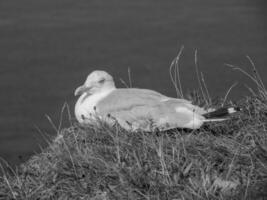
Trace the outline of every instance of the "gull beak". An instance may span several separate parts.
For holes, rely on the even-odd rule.
[[[91,88],[92,87],[88,87],[84,85],[83,85],[81,86],[80,86],[75,90],[74,95],[77,96],[78,96],[84,93],[84,92],[88,92]]]

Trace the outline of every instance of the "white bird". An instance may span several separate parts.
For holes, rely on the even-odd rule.
[[[117,122],[123,129],[134,131],[141,130],[150,132],[156,129],[161,130],[167,130],[175,128],[180,128],[199,129],[205,122],[216,121],[221,121],[225,119],[219,118],[236,111],[235,108],[222,108],[212,112],[207,112],[202,108],[192,104],[190,101],[183,99],[173,98],[165,96],[153,90],[132,88],[116,88],[112,76],[104,71],[94,71],[89,74],[84,84],[75,90],[75,96],[80,95],[80,96],[75,106],[75,115],[79,123],[92,123],[94,120],[99,119],[103,120],[109,124],[112,125]]]

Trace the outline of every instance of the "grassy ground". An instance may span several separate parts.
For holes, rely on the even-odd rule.
[[[210,124],[205,126],[199,130],[192,131],[184,130],[177,130],[162,132],[147,133],[143,132],[133,133],[123,130],[118,126],[111,128],[103,124],[94,125],[85,127],[75,123],[68,128],[59,130],[58,135],[42,153],[34,156],[17,170],[9,174],[6,169],[0,183],[0,199],[106,199],[262,199],[267,198],[267,100],[260,95],[253,97],[248,97],[237,103],[242,109],[240,113],[234,116],[229,120],[222,123]]]
[[[67,128],[56,128],[58,135],[48,141],[48,147],[15,170],[11,169],[4,161],[1,166],[3,175],[0,179],[0,199],[40,199],[91,199],[95,200],[138,199],[180,200],[203,199],[252,199],[256,200],[267,199],[267,92],[252,61],[253,69],[252,75],[235,66],[229,66],[248,76],[254,81],[257,87],[257,91],[250,89],[252,94],[236,103],[226,101],[226,97],[216,103],[211,103],[205,84],[199,79],[200,90],[202,95],[193,94],[193,100],[195,104],[206,106],[236,105],[240,107],[241,111],[224,122],[207,124],[198,130],[174,130],[163,132],[146,133],[141,131],[136,133],[125,131],[117,125],[110,127],[100,122],[86,126],[82,126],[70,120],[71,125]],[[171,79],[177,92],[183,96],[179,86],[179,70],[178,66],[179,54],[170,67]]]

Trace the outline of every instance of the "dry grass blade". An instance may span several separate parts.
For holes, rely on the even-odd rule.
[[[119,79],[122,84],[127,88],[129,88],[128,84],[121,78]]]
[[[198,82],[202,96],[204,99],[207,105],[209,104],[209,100],[208,99],[210,98],[207,98],[203,88],[202,83],[200,77],[201,77],[199,72],[198,59],[198,55],[197,57],[198,52],[199,51],[195,50],[194,57],[195,66],[196,74]]]
[[[131,74],[131,70],[132,69],[128,68],[128,73],[129,85],[131,89],[133,87],[132,82]]]
[[[182,98],[184,97],[183,94],[181,82],[180,75],[179,63],[180,59],[181,56],[184,48],[184,46],[182,46],[179,51],[177,56],[174,59],[171,64],[169,68],[169,72],[171,80],[172,83],[175,88],[175,89],[177,96],[178,97]]]
[[[234,82],[236,83],[233,83],[227,91],[225,95],[221,106],[223,107],[226,102],[227,99],[231,91],[238,83],[239,82]]]
[[[127,71],[128,72],[128,76],[129,84],[125,83],[127,82],[125,81],[121,78],[119,79],[122,84],[127,88],[132,88],[133,87],[131,75],[131,70],[129,67]]]
[[[262,96],[266,101],[267,99],[267,91],[263,82],[256,68],[254,63],[250,57],[248,55],[247,58],[252,66],[253,74],[251,74],[245,70],[238,66],[233,65],[229,64],[224,64],[234,70],[240,71],[240,72],[246,76],[255,83],[258,89],[259,95]]]
[[[266,90],[265,86],[258,72],[258,70],[257,70],[255,65],[252,59],[248,56],[246,56],[250,63],[253,68],[253,71],[255,75],[255,79],[259,82],[259,85],[261,85],[263,91],[267,91]]]
[[[203,73],[201,73],[201,79],[203,84],[204,90],[205,88],[206,98],[205,96],[206,104],[209,106],[213,105],[212,104],[208,89],[206,84],[205,81]]]

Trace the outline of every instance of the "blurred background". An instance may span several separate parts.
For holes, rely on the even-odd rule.
[[[171,83],[169,75],[169,67],[172,60],[177,54],[183,44],[185,48],[181,60],[181,80],[185,94],[198,87],[195,71],[194,60],[194,50],[198,50],[199,66],[205,77],[212,98],[224,96],[228,88],[235,82],[240,82],[230,94],[229,98],[237,100],[249,94],[244,84],[252,86],[252,82],[239,73],[228,68],[223,64],[228,63],[241,66],[248,70],[250,65],[245,56],[249,55],[254,61],[264,80],[266,76],[267,52],[267,4],[266,0],[233,0],[229,1],[215,0],[164,0],[63,0],[13,0],[11,1],[0,1],[0,89],[1,93],[0,102],[0,156],[14,166],[25,160],[35,152],[39,152],[45,143],[38,129],[49,136],[57,133],[44,115],[48,114],[57,126],[59,122],[60,114],[64,102],[68,102],[72,116],[76,99],[73,95],[75,88],[84,82],[87,75],[92,71],[98,69],[106,70],[113,75],[117,85],[122,87],[121,79],[128,83],[128,68],[131,68],[131,76],[134,87],[153,89],[170,96],[175,96],[175,91]]]

